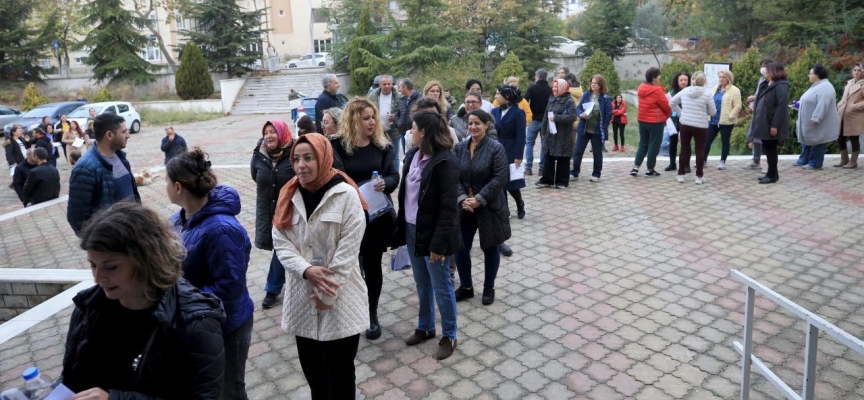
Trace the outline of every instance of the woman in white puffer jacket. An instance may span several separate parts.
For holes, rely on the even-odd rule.
[[[705,87],[706,79],[704,73],[698,72],[693,75],[690,86],[681,91],[672,98],[670,102],[673,111],[679,111],[680,119],[680,130],[681,152],[679,157],[677,181],[683,183],[684,181],[685,168],[689,165],[691,153],[691,138],[695,138],[696,158],[696,184],[703,184],[706,180],[703,175],[703,169],[705,161],[705,146],[709,121],[716,113],[716,107],[713,101],[711,92]]]

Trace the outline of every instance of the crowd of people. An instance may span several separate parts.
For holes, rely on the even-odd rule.
[[[483,306],[495,303],[495,283],[502,256],[510,256],[511,217],[521,221],[528,212],[521,193],[532,170],[534,146],[538,136],[541,145],[537,186],[564,189],[581,175],[582,158],[590,142],[593,160],[590,182],[600,182],[605,148],[611,124],[615,151],[625,151],[626,106],[620,93],[610,97],[605,77],[593,75],[586,88],[563,66],[549,84],[548,72],[540,68],[523,96],[517,77],[510,77],[496,87],[491,103],[484,99],[482,82],[469,79],[461,106],[437,80],[426,83],[420,93],[409,78],[382,77],[377,88],[344,104],[337,98],[338,80],[327,75],[315,119],[298,120],[296,136],[284,120],[267,120],[252,151],[250,170],[256,189],[254,244],[237,218],[242,205],[236,189],[219,183],[204,149],[192,148],[169,126],[161,143],[166,165],[165,190],[168,199],[180,209],[167,220],[143,206],[124,149],[130,134],[122,117],[107,113],[94,118],[82,138],[77,124],[62,123],[62,143],[81,138],[93,146],[76,161],[71,173],[67,219],[86,253],[97,285],[76,296],[63,365],[63,382],[83,399],[132,398],[136,393],[159,398],[246,399],[245,367],[251,343],[254,305],[245,281],[252,247],[272,252],[261,308],[273,308],[282,300],[282,330],[295,337],[300,363],[314,399],[353,398],[356,389],[354,362],[362,336],[373,342],[383,335],[378,313],[383,280],[383,254],[389,249],[406,249],[420,302],[416,328],[404,341],[409,347],[437,337],[435,305],[442,318],[436,360],[451,357],[458,344],[457,303],[470,300],[479,292]],[[668,171],[676,170],[679,183],[690,172],[691,142],[695,140],[696,184],[702,184],[710,144],[719,134],[722,150],[718,169],[726,169],[731,130],[744,103],[730,71],[720,71],[718,86],[708,89],[704,73],[673,75],[671,92],[665,93],[660,69],[650,67],[638,92],[639,145],[631,175],[636,175],[647,158],[647,176],[661,175],[655,169],[663,131],[676,131]],[[827,142],[838,141],[843,152],[839,167],[856,168],[862,119],[864,66],[858,65],[838,105],[825,68],[817,63],[810,72],[811,87],[800,99],[797,133],[804,150],[796,163],[807,169],[821,169]],[[777,150],[789,131],[788,83],[782,63],[765,61],[756,93],[746,99],[755,112],[748,135],[756,167],[764,150],[769,168],[760,183],[777,182]],[[25,138],[18,126],[4,144],[26,206],[59,194],[59,175],[51,162],[59,153],[50,136],[54,127],[36,129],[36,139]],[[471,251],[476,235],[483,258],[482,290],[474,290]],[[385,201],[391,209],[372,214],[361,186]],[[848,138],[853,139],[851,156],[845,151]]]

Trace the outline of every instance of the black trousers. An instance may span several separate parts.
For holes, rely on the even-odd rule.
[[[363,271],[368,293],[370,317],[373,311],[377,314],[377,309],[383,284],[383,277],[382,266],[383,252],[379,251],[368,251],[359,257],[360,265]]]
[[[569,183],[570,157],[556,157],[547,154],[543,174],[540,181],[545,184],[555,185],[567,187]]]
[[[678,134],[669,136],[669,147],[670,165],[676,165],[677,157],[677,152],[679,141],[679,137],[680,133]]]
[[[296,336],[296,344],[302,369],[311,390],[311,399],[316,400],[354,400],[356,393],[356,381],[354,361],[358,349],[360,334],[345,338],[329,341],[322,341]]]
[[[779,140],[768,140],[762,139],[762,147],[763,151],[766,156],[768,164],[768,168],[766,176],[773,179],[777,180],[779,179],[778,168],[778,152]]]
[[[253,323],[254,317],[250,316],[247,322],[239,328],[223,337],[225,352],[225,365],[221,400],[235,399],[240,400],[246,400],[247,398],[245,379],[245,368],[251,343],[251,335],[253,328]]]
[[[613,134],[614,144],[617,146],[619,143],[619,134],[620,136],[620,145],[623,146],[625,145],[624,135],[626,124],[616,123],[613,122]]]

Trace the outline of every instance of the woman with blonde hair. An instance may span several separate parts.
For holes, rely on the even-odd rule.
[[[357,97],[346,104],[342,115],[338,134],[330,139],[334,154],[333,167],[345,172],[359,187],[377,175],[378,179],[375,185],[375,190],[383,193],[389,198],[391,194],[399,185],[400,177],[394,162],[396,151],[379,122],[379,115],[376,106],[367,98]],[[371,220],[367,223],[359,252],[360,266],[364,272],[368,291],[370,327],[366,332],[367,339],[373,340],[382,336],[377,317],[377,308],[383,282],[382,265],[383,253],[391,243],[395,228],[394,216],[388,213]]]
[[[739,114],[742,108],[741,92],[733,83],[734,77],[731,71],[724,70],[719,72],[719,85],[713,89],[713,100],[717,111],[709,123],[705,153],[706,161],[714,140],[719,132],[722,144],[721,151],[721,159],[718,164],[717,168],[724,171],[726,168],[725,162],[730,151],[730,145],[732,129],[737,122]]]
[[[691,153],[690,140],[695,138],[696,160],[696,175],[695,184],[703,184],[706,180],[703,174],[703,167],[706,160],[705,152],[711,146],[705,146],[705,142],[708,131],[708,121],[717,114],[716,106],[709,91],[705,89],[706,78],[703,72],[696,72],[692,77],[692,85],[678,92],[669,102],[674,111],[680,110],[680,135],[681,151],[677,165],[678,169],[677,181],[683,184],[686,168],[689,164]]]
[[[443,87],[440,82],[436,80],[432,80],[425,85],[422,93],[424,97],[433,99],[438,102],[442,110],[446,110],[444,114],[448,121],[454,114],[452,107],[449,103],[444,95]]]

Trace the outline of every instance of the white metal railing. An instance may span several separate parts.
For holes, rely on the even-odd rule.
[[[732,270],[731,274],[736,279],[747,286],[745,309],[744,334],[744,345],[736,341],[732,344],[742,357],[742,371],[740,400],[749,400],[750,388],[751,366],[760,373],[789,400],[815,400],[814,394],[816,381],[817,349],[819,331],[824,332],[864,356],[864,341],[853,336],[815,314],[807,310],[737,270]],[[803,388],[800,396],[794,391],[753,354],[752,332],[753,328],[755,295],[757,291],[762,295],[796,315],[807,323],[805,351]]]

